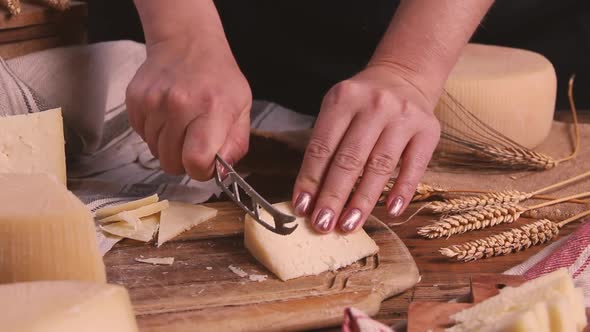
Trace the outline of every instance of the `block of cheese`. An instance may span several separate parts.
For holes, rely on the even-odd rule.
[[[562,293],[572,293],[574,288],[573,281],[565,269],[560,269],[552,273],[544,275],[538,278],[525,283],[518,287],[506,287],[502,289],[499,295],[490,298],[473,307],[457,313],[450,318],[457,322],[463,322],[469,320],[484,320],[489,319],[495,315],[504,311],[514,311],[526,308],[529,304],[538,302],[553,294],[548,291],[553,290]]]
[[[0,322],[1,330],[5,332],[104,332],[108,331],[127,332],[133,332],[138,331],[133,309],[126,289],[122,286],[80,281],[37,281],[0,285]]]
[[[543,323],[538,320],[537,314],[534,309],[531,310],[527,310],[509,315],[501,319],[493,321],[489,324],[481,326],[471,330],[464,330],[467,331],[492,332],[527,332],[531,331],[544,332],[550,332],[548,329],[548,325],[543,325]],[[546,307],[545,309],[545,316],[546,314]]]
[[[283,281],[299,277],[319,274],[326,271],[335,270],[349,265],[360,259],[377,253],[379,249],[377,245],[362,228],[350,234],[344,235],[336,231],[326,234],[320,234],[313,230],[306,218],[296,218],[298,226],[294,232],[286,236],[273,233],[262,226],[247,214],[245,220],[245,229],[244,233],[245,245],[251,254],[263,265]],[[274,205],[277,209],[293,216],[293,211],[290,202],[283,202]],[[273,219],[266,211],[261,211],[261,218],[272,226],[274,223]]]
[[[159,213],[140,218],[137,228],[127,222],[123,221],[99,226],[104,231],[114,235],[139,241],[146,242],[150,241],[153,237],[158,228],[159,224],[160,214]]]
[[[0,174],[0,283],[42,280],[84,280],[105,282],[105,268],[98,247],[92,215],[87,207],[62,184],[57,182],[53,177],[43,174]]]
[[[478,44],[468,44],[451,72],[445,85],[445,90],[482,121],[506,136],[526,147],[533,148],[540,144],[548,135],[553,119],[555,106],[557,81],[554,67],[544,56],[527,50]],[[442,129],[447,131],[451,126],[461,130],[465,128],[465,118],[453,116],[449,108],[453,106],[444,95],[435,109],[436,116],[441,119]],[[442,141],[439,150],[443,151],[449,147]]]
[[[154,204],[154,203],[158,202],[159,198],[157,194],[155,194],[141,199],[119,204],[113,206],[109,206],[99,209],[95,212],[95,216],[100,219],[106,218],[121,212],[125,211],[134,210],[142,207],[146,205]]]
[[[160,224],[158,236],[158,247],[185,231],[186,231],[216,216],[218,210],[200,205],[195,205],[178,202],[171,202],[170,207],[162,211],[160,217]]]
[[[66,185],[66,164],[62,114],[60,108],[43,112],[5,117],[0,117],[0,173],[45,173],[56,177],[62,184]]]

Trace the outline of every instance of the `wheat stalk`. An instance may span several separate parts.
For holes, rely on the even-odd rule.
[[[525,225],[483,238],[457,245],[453,245],[439,250],[441,254],[447,257],[466,262],[472,261],[483,258],[487,258],[495,256],[505,255],[527,249],[532,246],[544,243],[549,241],[558,235],[559,229],[557,224],[547,219],[543,219],[533,223]]]
[[[475,150],[476,154],[482,157],[487,157],[490,161],[517,168],[523,167],[525,168],[537,170],[545,170],[553,168],[558,165],[558,161],[547,155],[533,151],[518,147],[500,147],[484,144],[477,144],[480,145],[480,149]]]
[[[456,234],[461,234],[470,231],[494,226],[503,223],[511,223],[518,219],[521,213],[528,209],[515,204],[508,204],[493,206],[485,206],[480,209],[467,211],[461,214],[453,215],[445,217],[429,225],[418,228],[418,234],[429,239],[445,237],[449,237]]]
[[[468,262],[483,258],[487,258],[495,256],[505,255],[525,250],[533,246],[542,244],[548,242],[557,237],[561,228],[569,223],[584,217],[590,215],[590,210],[588,210],[557,223],[544,219],[480,239],[467,242],[462,244],[442,248],[438,251],[444,256],[461,261]]]
[[[413,197],[412,202],[422,201],[437,195],[441,195],[447,191],[439,187],[422,183],[419,183],[416,189]],[[385,204],[388,196],[395,184],[396,178],[392,177],[385,185],[379,198],[377,204]],[[357,188],[361,180],[361,177],[359,177],[352,191],[356,191]]]
[[[578,194],[527,207],[523,207],[514,203],[507,203],[488,206],[484,206],[479,209],[466,211],[460,214],[445,216],[439,220],[429,225],[423,226],[418,228],[418,234],[429,239],[445,237],[449,237],[456,234],[460,234],[471,231],[495,226],[504,223],[511,223],[518,219],[523,212],[557,204],[574,199],[590,196],[590,192],[585,192]]]
[[[20,1],[18,0],[0,0],[0,7],[6,8],[9,12],[12,15],[16,15],[20,14],[21,10]]]

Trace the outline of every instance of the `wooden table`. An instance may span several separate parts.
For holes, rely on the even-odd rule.
[[[410,302],[419,300],[446,301],[469,293],[469,277],[475,273],[502,273],[510,268],[523,262],[531,256],[543,249],[546,246],[536,246],[522,252],[501,257],[496,257],[469,263],[453,262],[447,259],[438,253],[438,248],[482,237],[525,223],[526,218],[509,225],[501,225],[491,229],[454,236],[450,239],[427,240],[417,236],[416,228],[429,222],[429,216],[417,216],[409,223],[393,228],[411,252],[419,268],[422,278],[420,283],[408,291],[383,302],[381,309],[375,318],[384,323],[391,325],[402,322],[407,318],[407,311]],[[254,175],[248,178],[254,187],[273,202],[290,199],[293,178],[282,176],[265,177]],[[387,217],[385,207],[376,207],[373,214],[385,222],[392,221]],[[564,227],[560,232],[559,238],[569,234],[578,227],[579,223],[572,223]],[[590,123],[590,112],[579,112],[580,122]],[[572,118],[569,112],[556,114],[556,118],[562,121],[567,121]],[[399,220],[403,220],[420,205],[414,203]]]

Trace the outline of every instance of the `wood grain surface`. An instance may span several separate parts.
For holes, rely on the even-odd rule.
[[[124,241],[104,256],[109,282],[127,286],[142,331],[182,331],[194,328],[204,331],[254,331],[299,330],[338,325],[342,321],[344,308],[352,306],[373,315],[378,312],[382,300],[409,289],[418,282],[419,276],[417,268],[409,252],[400,239],[371,219],[365,229],[380,247],[380,252],[337,272],[327,272],[314,276],[294,279],[284,282],[273,276],[248,253],[243,244],[243,213],[231,201],[206,204],[219,210],[217,217],[200,225],[158,248],[153,245],[130,240]],[[175,263],[170,266],[156,266],[135,262],[140,256],[144,258],[159,257],[175,257]],[[268,280],[261,282],[253,281],[235,274],[229,269],[230,265],[241,268],[249,274],[268,275]]]

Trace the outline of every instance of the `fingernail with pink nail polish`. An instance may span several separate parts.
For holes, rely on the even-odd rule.
[[[399,215],[404,204],[404,200],[403,197],[399,196],[392,201],[392,202],[388,210],[390,216],[395,217],[399,216]]]
[[[343,231],[348,232],[349,232],[355,229],[360,221],[362,216],[362,212],[358,209],[357,210],[356,208],[349,211],[342,220],[342,225],[341,227]]]
[[[309,193],[303,192],[298,195],[298,196],[295,203],[294,208],[296,214],[300,216],[304,216],[308,214],[311,203],[311,196]]]
[[[314,224],[315,228],[324,231],[328,231],[334,218],[334,213],[331,209],[327,208],[323,208],[318,214],[316,218],[315,219]]]

